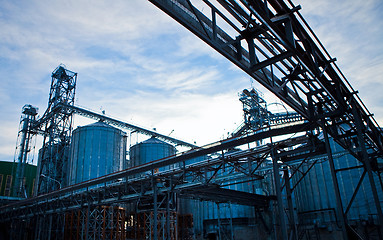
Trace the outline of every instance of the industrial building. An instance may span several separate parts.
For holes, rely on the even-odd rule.
[[[47,109],[38,117],[38,107],[27,104],[22,109],[14,163],[0,163],[0,193],[4,196],[0,210],[0,239],[221,239],[335,239],[383,239],[383,217],[382,213],[383,185],[381,175],[383,168],[383,134],[380,127],[300,14],[299,7],[288,1],[201,1],[212,16],[204,14],[188,0],[149,0],[183,25],[279,97],[287,105],[282,112],[272,112],[261,93],[253,88],[242,90],[238,95],[243,107],[243,122],[228,138],[203,146],[199,146],[74,105],[77,74],[60,65],[52,73]],[[27,164],[33,138],[42,135],[42,146],[38,153],[38,164],[34,167]],[[73,128],[73,115],[80,115],[94,120],[93,124]],[[143,141],[128,147],[132,133],[147,137]],[[222,22],[226,23],[232,31],[223,31]]]
[[[14,179],[15,174],[14,174],[17,167],[17,163],[10,162],[4,161],[0,161],[0,195],[1,201],[5,202],[12,199],[13,194],[12,194]],[[30,164],[26,164],[23,176],[23,182],[24,188],[23,197],[30,197],[34,195],[34,189],[36,176],[37,168],[36,166]]]

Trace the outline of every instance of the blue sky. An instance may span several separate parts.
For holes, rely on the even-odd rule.
[[[52,71],[62,62],[68,69],[78,73],[76,104],[97,111],[105,110],[108,115],[149,129],[156,128],[158,132],[187,141],[202,145],[221,139],[234,129],[242,120],[242,112],[237,93],[251,85],[263,91],[269,103],[278,100],[225,59],[149,2],[144,0],[87,1],[83,0],[50,1],[32,0],[9,1],[0,0],[0,111],[0,160],[13,160],[21,109],[24,104],[31,104],[38,107],[41,114],[46,110]],[[380,0],[358,1],[305,0],[293,2],[302,6],[301,12],[332,56],[338,59],[337,63],[354,88],[358,90],[362,99],[380,124],[383,125],[383,23],[381,15],[383,4]],[[91,122],[76,116],[75,123],[83,125]]]

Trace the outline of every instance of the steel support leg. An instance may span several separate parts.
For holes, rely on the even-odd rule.
[[[365,144],[365,142],[363,138],[363,132],[362,128],[364,129],[365,127],[362,122],[361,118],[355,107],[356,104],[353,104],[353,114],[355,119],[357,134],[358,141],[361,149],[362,159],[366,171],[370,182],[371,188],[373,195],[373,197],[377,211],[379,228],[378,229],[379,238],[383,240],[383,215],[381,205],[379,199],[375,182],[373,175],[370,161]]]
[[[288,238],[286,223],[284,214],[284,210],[282,197],[281,186],[281,181],[279,173],[279,166],[278,161],[276,155],[276,151],[274,147],[273,147],[271,151],[271,155],[273,164],[273,171],[274,179],[275,191],[277,196],[277,200],[279,217],[282,239],[287,240]]]
[[[46,228],[48,236],[47,239],[50,240],[51,238],[52,226],[53,216],[51,213],[49,216],[49,227],[47,230]]]
[[[283,171],[284,174],[283,174],[285,182],[285,185],[287,197],[287,201],[289,210],[290,226],[291,236],[289,239],[293,239],[297,240],[298,238],[296,224],[295,220],[294,211],[292,200],[292,193],[290,183],[289,172],[287,168],[284,168]]]
[[[85,227],[86,225],[85,234],[85,239],[88,239],[89,235],[90,221],[91,216],[90,215],[90,206],[88,202],[88,205],[86,209],[86,218]]]
[[[157,218],[158,213],[157,208],[157,186],[154,176],[152,179],[153,191],[154,195],[153,193],[153,230],[154,240],[158,240],[158,233],[157,229],[158,225]]]
[[[166,239],[170,240],[171,239],[170,234],[170,197],[171,193],[169,191],[167,194],[166,212]]]
[[[35,234],[34,239],[40,239],[41,223],[40,225],[41,219],[39,215],[36,216],[36,221]]]
[[[378,172],[378,177],[382,191],[383,193],[383,184],[381,174],[381,172]]]
[[[170,214],[170,200],[173,204],[172,208],[173,206],[174,208],[174,195],[172,190],[173,190],[173,179],[174,178],[170,177],[169,184],[170,189],[171,189],[168,193],[167,210],[167,217],[166,221],[167,221],[166,225],[167,235],[167,239],[170,240],[172,239],[171,233]],[[176,232],[173,233],[176,235]]]
[[[60,227],[61,235],[61,239],[64,239],[65,227],[66,220],[65,217],[65,213],[59,213],[60,218],[62,222],[62,223]]]
[[[345,214],[346,216],[349,211],[356,196],[363,181],[366,173],[366,171],[364,170],[357,185],[351,198],[345,212]]]
[[[324,125],[322,128],[325,141],[325,145],[328,158],[329,162],[333,185],[335,194],[336,202],[336,207],[338,218],[340,221],[341,228],[342,232],[342,239],[346,240],[348,239],[346,227],[347,226],[347,222],[345,216],[343,212],[343,207],[339,190],[339,186],[334,163],[330,144],[326,128]]]
[[[217,211],[218,223],[218,240],[219,240],[223,239],[221,237],[221,225],[220,216],[220,212],[219,203],[216,203],[217,207]]]
[[[232,207],[231,202],[229,202],[230,216],[230,224],[231,236],[231,240],[234,240],[234,233],[233,228],[232,213]]]

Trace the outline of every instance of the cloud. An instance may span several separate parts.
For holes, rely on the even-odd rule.
[[[383,112],[382,110],[383,98],[380,93],[382,91],[383,47],[381,43],[383,39],[383,21],[381,13],[383,9],[383,3],[378,0],[374,0],[360,1],[356,0],[346,1],[314,1],[310,0],[302,3],[302,13],[321,41],[333,57],[337,58],[337,64],[344,74],[355,90],[358,90],[361,98],[371,112],[375,113],[375,117],[381,125],[383,122]]]

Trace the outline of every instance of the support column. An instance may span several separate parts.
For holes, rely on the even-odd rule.
[[[287,201],[289,210],[290,224],[291,237],[288,239],[293,239],[297,240],[298,238],[296,224],[294,213],[294,210],[292,200],[292,193],[290,184],[290,180],[288,168],[287,167],[283,169],[283,174],[285,182],[286,193],[287,197]]]
[[[370,159],[368,155],[365,143],[363,136],[363,132],[365,129],[365,127],[362,121],[361,117],[359,113],[355,108],[356,104],[353,104],[353,114],[355,119],[357,134],[358,141],[361,149],[362,161],[364,164],[365,169],[367,173],[371,187],[372,193],[373,193],[373,197],[377,211],[379,228],[378,227],[379,238],[383,240],[383,217],[382,208],[379,199],[375,182],[372,171]]]
[[[346,219],[343,212],[343,206],[341,200],[341,196],[339,190],[339,186],[336,174],[331,148],[326,128],[323,122],[323,124],[322,128],[325,141],[325,145],[328,158],[330,167],[330,171],[331,173],[333,186],[335,194],[336,202],[336,210],[341,227],[342,233],[342,239],[344,240],[348,240],[346,228],[347,224]]]
[[[271,154],[273,165],[273,170],[274,180],[275,190],[277,197],[277,202],[279,218],[280,225],[281,229],[281,233],[282,239],[286,240],[289,238],[288,237],[285,218],[284,213],[283,203],[281,189],[281,185],[279,171],[279,166],[278,161],[276,155],[276,151],[274,147],[272,147]]]
[[[378,177],[382,191],[383,193],[383,184],[380,170],[378,173]]]
[[[59,215],[61,219],[62,222],[60,230],[61,232],[61,238],[64,239],[65,227],[66,221],[65,216],[65,212],[61,212],[63,213],[59,213]]]
[[[157,185],[155,179],[155,177],[152,177],[153,196],[153,230],[154,240],[158,240],[158,233],[157,229],[158,225],[157,217],[158,213],[157,208],[158,207],[157,204]]]
[[[173,205],[172,207],[174,207],[174,203],[173,192],[173,177],[171,176],[169,181],[169,185],[170,191],[168,191],[167,196],[168,199],[166,207],[167,209],[166,227],[167,235],[167,239],[170,240],[171,240],[171,236],[170,219],[170,200],[172,201]],[[175,233],[174,233],[175,235],[177,234]]]
[[[170,235],[170,197],[171,193],[169,191],[167,194],[166,212],[166,235],[167,237],[165,238],[171,240]]]
[[[46,229],[48,235],[47,238],[49,240],[51,239],[52,225],[52,223],[53,219],[52,221],[53,215],[54,214],[50,214],[49,217],[49,227],[50,228]]]
[[[35,230],[34,239],[40,239],[40,233],[41,225],[40,223],[41,219],[39,215],[36,216]]]
[[[217,211],[218,223],[218,240],[221,240],[221,227],[220,216],[220,212],[219,203],[216,203],[217,207]]]
[[[229,202],[230,216],[230,222],[231,236],[231,240],[234,240],[234,233],[233,228],[232,213],[232,207],[231,202]]]
[[[85,239],[88,239],[89,234],[90,222],[90,217],[91,219],[90,212],[90,205],[88,202],[86,210],[86,219],[85,226],[86,224],[85,235]]]

